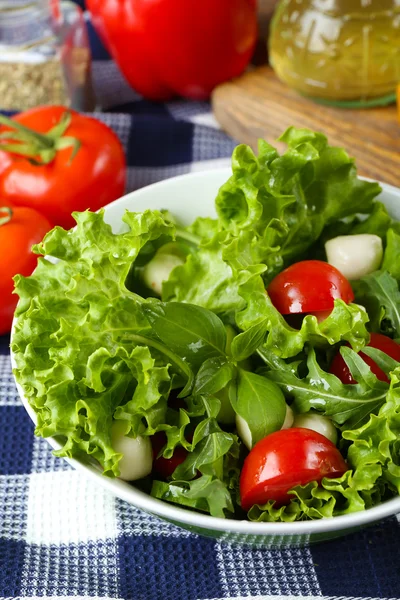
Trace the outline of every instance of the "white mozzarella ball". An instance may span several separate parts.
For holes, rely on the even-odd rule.
[[[138,480],[150,474],[152,470],[153,456],[151,442],[149,437],[139,436],[135,438],[131,438],[124,435],[126,424],[120,421],[114,421],[111,436],[113,449],[117,452],[123,454],[123,456],[118,465],[120,470],[120,478],[129,481]]]
[[[280,430],[292,428],[294,420],[294,415],[293,411],[289,405],[286,405],[286,413],[284,422]]]
[[[155,291],[159,295],[161,296],[162,290],[162,283],[168,279],[171,273],[174,268],[183,264],[184,264],[184,260],[179,256],[170,254],[158,253],[149,262],[143,269],[143,280],[146,286]]]
[[[326,242],[325,247],[328,263],[335,267],[349,280],[356,280],[378,269],[381,265],[383,254],[382,239],[376,235],[370,234],[359,234],[355,235],[339,236]]]
[[[314,413],[306,413],[304,414],[300,414],[295,416],[293,424],[293,427],[306,428],[317,432],[324,436],[336,445],[337,441],[337,430],[330,418]]]
[[[253,443],[252,434],[248,424],[244,418],[237,414],[236,415],[236,424],[237,432],[242,441],[249,451],[251,450],[254,444]],[[281,429],[286,429],[290,428],[293,424],[294,418],[294,414],[290,406],[286,405],[286,413],[284,422]]]
[[[252,434],[247,422],[244,418],[237,414],[236,415],[236,424],[237,432],[242,441],[249,451],[252,449],[253,445]]]

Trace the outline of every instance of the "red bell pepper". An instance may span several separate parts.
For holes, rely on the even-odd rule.
[[[86,4],[92,15],[93,23],[118,65],[133,88],[145,97],[152,100],[166,100],[177,95],[197,100],[207,99],[216,85],[241,74],[251,59],[257,37],[256,0],[87,0]]]

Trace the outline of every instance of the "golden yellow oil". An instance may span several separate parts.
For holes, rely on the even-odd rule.
[[[394,99],[396,86],[400,81],[400,0],[282,0],[278,6],[272,20],[269,43],[270,61],[278,77],[291,87],[308,96],[335,104],[362,105],[386,103]]]

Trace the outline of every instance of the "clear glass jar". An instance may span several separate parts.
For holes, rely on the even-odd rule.
[[[59,104],[79,110],[93,110],[95,102],[91,84],[90,51],[82,10],[73,2],[54,0],[0,0],[0,110],[24,110],[40,105]]]
[[[341,106],[361,106],[382,105],[394,101],[396,84],[400,82],[400,0],[282,0],[276,9],[272,22],[269,43],[270,62],[279,78],[293,88],[318,101]]]

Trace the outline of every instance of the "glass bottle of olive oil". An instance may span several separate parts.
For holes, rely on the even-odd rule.
[[[292,88],[318,101],[341,106],[361,106],[382,105],[394,101],[396,85],[400,82],[400,0],[281,0],[276,9],[271,25],[269,44],[270,61],[278,77]]]

